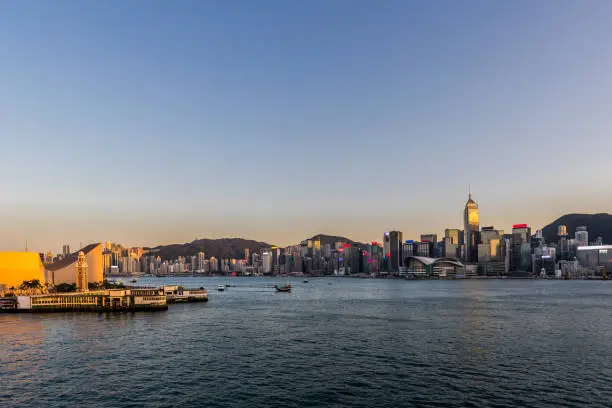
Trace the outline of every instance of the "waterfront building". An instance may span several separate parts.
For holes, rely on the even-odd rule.
[[[501,246],[501,242],[503,234],[503,231],[496,230],[493,226],[482,227],[480,234],[480,243],[478,246],[478,263],[493,262],[499,262],[503,261]]]
[[[551,276],[555,276],[556,268],[556,248],[541,244],[537,247],[533,248],[532,261],[533,262],[532,269],[534,273],[536,272],[540,273],[543,269],[546,275]]]
[[[44,285],[46,281],[45,276],[45,269],[38,253],[32,252],[0,252],[0,286],[6,289],[15,288],[19,287],[25,280],[37,280]]]
[[[41,295],[21,296],[10,298],[10,302],[3,302],[1,306],[5,311],[28,312],[34,313],[39,312],[89,311],[126,311],[149,310],[167,310],[167,299],[162,290],[154,288],[144,288],[142,289],[130,289],[120,290],[116,289],[81,293],[53,293]]]
[[[417,256],[423,257],[434,258],[434,243],[430,241],[426,241],[422,242],[418,242],[416,244],[415,243]]]
[[[437,258],[417,256],[406,257],[406,268],[404,273],[413,277],[423,277],[446,278],[458,277],[466,275],[466,266],[458,260],[445,258]]]
[[[512,251],[511,249],[512,257],[510,267],[512,271],[529,271],[531,268],[531,228],[526,224],[514,224],[512,230]],[[525,251],[524,247],[526,244],[529,249],[528,252],[529,256],[529,260],[525,261]]]
[[[416,256],[418,251],[416,247],[418,247],[417,246],[413,240],[406,240],[404,244],[403,245],[402,251],[403,261],[407,258],[412,256]]]
[[[383,237],[383,241],[387,250],[388,247],[388,251],[386,254],[388,261],[388,272],[393,273],[399,273],[399,267],[403,264],[402,257],[402,249],[403,235],[401,231],[391,231],[385,233]]]
[[[471,193],[470,193],[464,209],[464,219],[465,241],[465,260],[468,262],[478,262],[478,244],[480,243],[479,236],[479,209],[477,203],[472,198]]]
[[[79,253],[83,251],[88,268],[88,282],[102,282],[104,279],[104,258],[102,254],[103,245],[100,243],[95,243],[89,245],[61,260],[44,266],[46,271],[46,281],[54,285],[62,283],[75,284],[77,275],[76,270],[76,266],[78,259]]]
[[[608,271],[612,271],[612,245],[599,245],[595,246],[578,246],[576,253],[576,257],[580,265],[584,267],[606,267]]]

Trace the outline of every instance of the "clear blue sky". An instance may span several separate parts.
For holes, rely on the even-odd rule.
[[[230,1],[4,1],[0,3],[0,250],[21,249],[27,238],[31,249],[59,249],[61,244],[109,240],[131,245],[183,242],[202,237],[241,236],[285,245],[320,232],[347,235],[359,240],[379,239],[385,230],[398,227],[408,239],[422,232],[443,232],[444,227],[460,227],[469,184],[481,211],[481,224],[507,229],[515,222],[527,222],[537,228],[568,212],[609,212],[612,208],[610,157],[612,146],[612,1],[344,1]]]

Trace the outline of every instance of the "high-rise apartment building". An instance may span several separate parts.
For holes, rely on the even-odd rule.
[[[580,226],[576,228],[575,235],[575,240],[576,246],[588,246],[589,244],[587,227],[585,226]]]
[[[383,241],[386,250],[388,247],[388,252],[385,254],[387,258],[388,264],[388,272],[393,273],[399,273],[399,267],[403,264],[402,259],[402,248],[403,240],[401,231],[391,231],[384,234]]]
[[[270,252],[266,252],[262,253],[262,271],[264,274],[268,274],[272,272],[272,253]]]
[[[420,237],[420,241],[423,242],[429,242],[436,243],[438,242],[437,235],[438,234],[421,234]]]
[[[205,268],[205,253],[203,252],[199,252],[197,256],[197,266],[195,269],[199,271],[203,272]]]
[[[445,229],[445,240],[446,238],[450,239],[450,243],[454,244],[455,245],[459,245],[460,243],[460,230],[458,229]]]
[[[514,224],[512,231],[512,251],[511,270],[516,271],[527,271],[530,269],[531,261],[525,257],[530,253],[531,230],[527,224]]]
[[[313,247],[314,245],[314,252],[315,256],[320,256],[321,254],[321,241],[320,237],[316,237],[314,240]]]
[[[70,255],[70,246],[67,244],[66,244],[62,246],[62,254],[64,258],[65,258]]]
[[[468,262],[478,262],[478,245],[480,241],[479,236],[479,211],[477,203],[472,198],[470,193],[464,209],[465,248],[465,260]]]

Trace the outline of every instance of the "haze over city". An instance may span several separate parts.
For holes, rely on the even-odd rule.
[[[612,80],[612,3],[605,1],[573,2],[402,1],[216,2],[107,1],[98,3],[13,1],[0,4],[0,145],[3,192],[0,196],[0,249],[22,251],[25,241],[35,250],[107,240],[133,245],[155,245],[234,235],[287,246],[320,232],[347,236],[364,242],[380,238],[384,230],[401,229],[406,237],[460,227],[469,187],[479,205],[481,224],[506,229],[518,222],[540,227],[568,212],[611,212],[609,159]]]

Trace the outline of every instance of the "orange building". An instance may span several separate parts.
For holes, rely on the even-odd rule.
[[[3,287],[7,289],[21,285],[24,280],[39,280],[41,284],[45,284],[45,269],[38,253],[30,252],[0,252],[0,289]]]

